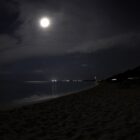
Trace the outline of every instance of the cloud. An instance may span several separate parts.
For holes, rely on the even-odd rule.
[[[139,46],[140,44],[140,33],[135,33],[129,32],[131,33],[123,34],[122,34],[114,36],[107,38],[99,39],[95,41],[91,40],[83,42],[78,46],[73,49],[70,50],[70,53],[78,52],[87,53],[103,50],[105,50],[111,48],[121,47],[122,48],[126,47],[131,48],[129,47],[134,47],[134,48]]]
[[[16,48],[18,47],[18,43],[17,45],[18,41],[18,40],[14,38],[13,37],[6,34],[2,34],[4,35],[0,35],[0,52],[6,51],[11,49]]]
[[[0,34],[10,34],[14,33],[14,32],[18,27],[20,24],[19,20],[18,22],[19,12],[19,7],[18,2],[17,2],[13,0],[1,0],[0,3],[0,10],[1,8],[0,15],[0,20],[1,18],[0,27]]]
[[[69,46],[61,48],[59,46],[51,44],[53,45],[50,48],[46,46],[39,46],[35,44],[34,46],[17,47],[17,48],[1,53],[0,60],[5,61],[10,61],[18,59],[22,59],[22,58],[38,56],[45,55],[59,55],[64,54],[83,53],[93,53],[97,51],[107,50],[113,48],[122,48],[120,49],[130,48],[135,49],[136,46],[137,48],[140,44],[139,39],[140,41],[140,34],[138,33],[130,33],[128,34],[120,35],[108,38],[105,38],[94,41],[91,40],[87,41],[79,42],[82,43],[77,46],[75,46],[71,47],[70,44],[68,44]],[[13,42],[14,43],[15,43],[14,39]]]
[[[44,0],[40,2],[39,0],[24,0],[19,1],[15,0],[10,4],[11,9],[17,7],[17,3],[15,6],[14,2],[18,2],[18,10],[19,16],[15,19],[23,24],[18,24],[19,26],[15,29],[13,34],[0,34],[0,61],[3,62],[12,61],[18,59],[23,59],[27,57],[30,57],[44,55],[57,55],[74,53],[78,52],[79,53],[90,53],[98,51],[115,47],[133,47],[140,44],[139,41],[140,37],[139,33],[126,31],[122,31],[120,27],[110,19],[109,15],[108,15],[100,9],[99,4],[95,2],[94,8],[89,4],[84,5],[83,1],[79,3],[77,2],[70,2],[72,1],[67,2],[63,0],[59,1],[53,0],[48,1]],[[41,29],[39,26],[39,19],[47,15],[51,19],[52,25],[46,30]]]

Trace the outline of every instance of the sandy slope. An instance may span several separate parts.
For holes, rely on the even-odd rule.
[[[91,90],[77,94],[73,95],[70,95],[49,101],[11,110],[7,111],[0,111],[0,140],[62,140],[140,140],[140,87],[128,88],[121,88],[115,85],[111,84],[101,84],[101,85]]]

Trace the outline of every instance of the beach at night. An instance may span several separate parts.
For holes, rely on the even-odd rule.
[[[78,93],[62,97],[48,101],[25,106],[3,111],[0,112],[0,140],[13,140],[17,139],[22,140],[26,139],[27,140],[37,139],[46,140],[44,139],[51,140],[67,140],[65,139],[74,140],[90,140],[94,139],[99,140],[116,140],[125,139],[136,140],[140,138],[139,130],[140,120],[140,111],[139,113],[140,105],[140,90],[139,85],[134,85],[129,87],[121,86],[115,83],[102,82],[96,87],[92,89]]]

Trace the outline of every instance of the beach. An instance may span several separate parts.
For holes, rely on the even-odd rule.
[[[26,106],[18,107],[12,109],[0,111],[0,140],[139,140],[140,138],[140,89],[139,85],[126,87],[115,83],[101,82],[97,87],[90,89],[74,94],[65,96],[47,101],[43,101],[39,103],[31,104]]]

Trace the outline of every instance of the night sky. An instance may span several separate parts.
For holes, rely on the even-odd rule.
[[[102,79],[112,75],[140,65],[140,5],[137,0],[126,0],[128,1],[120,0],[0,0],[0,79],[25,80],[46,80],[54,78],[57,79],[91,79],[96,75],[98,79]],[[42,29],[39,25],[40,18],[46,16],[50,19],[51,23],[50,27],[46,29]]]

